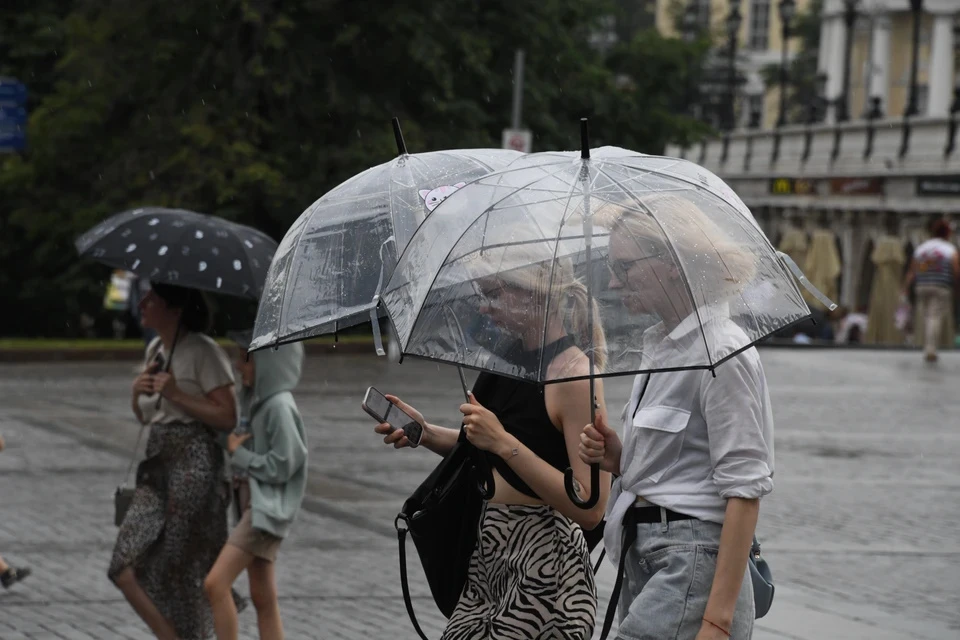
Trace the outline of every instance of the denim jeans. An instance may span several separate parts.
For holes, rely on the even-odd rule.
[[[624,577],[619,606],[619,640],[694,640],[701,626],[715,572],[722,525],[695,519],[661,523],[637,523],[637,541],[626,551]],[[745,572],[730,630],[732,640],[746,640],[752,637],[755,609],[749,567],[745,567]]]

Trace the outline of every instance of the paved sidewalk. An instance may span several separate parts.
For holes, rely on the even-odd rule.
[[[777,415],[777,489],[761,510],[760,536],[777,580],[777,598],[769,616],[757,622],[756,639],[960,638],[960,432],[957,428],[960,359],[945,358],[937,372],[921,366],[916,354],[803,353],[788,350],[764,353]],[[32,565],[33,576],[0,596],[0,640],[146,639],[150,636],[105,576],[116,529],[112,524],[112,493],[127,463],[122,454],[137,438],[124,402],[131,376],[129,363],[0,366],[0,427],[9,448],[0,455],[0,553],[11,563]],[[367,383],[406,394],[433,416],[457,402],[456,378],[429,366],[393,366],[349,357],[312,361],[298,399],[307,418],[312,458],[310,503],[282,550],[277,567],[287,638],[415,638],[400,597],[393,518],[404,498],[437,460],[421,452],[394,452],[377,443],[357,405]],[[427,635],[439,638],[443,622],[433,606],[410,542],[413,597]],[[611,408],[621,403],[628,381],[609,381],[606,394]],[[601,606],[605,607],[614,576],[608,564],[599,575]],[[252,608],[242,614],[243,638],[256,638]]]

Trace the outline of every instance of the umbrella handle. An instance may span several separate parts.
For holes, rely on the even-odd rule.
[[[594,463],[590,465],[591,469],[591,492],[589,496],[586,500],[581,499],[575,488],[575,478],[572,468],[567,468],[564,473],[564,482],[566,491],[569,498],[576,506],[582,509],[592,509],[597,503],[600,496],[599,488],[600,484],[600,467],[599,463]]]

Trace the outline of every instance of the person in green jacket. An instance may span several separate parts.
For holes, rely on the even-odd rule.
[[[279,640],[283,638],[274,567],[277,552],[299,510],[305,490],[307,471],[307,448],[302,420],[291,392],[299,382],[304,355],[303,345],[295,343],[240,356],[237,366],[243,380],[240,395],[240,423],[249,422],[249,432],[234,432],[227,436],[225,444],[235,476],[240,478],[242,516],[205,581],[205,591],[212,606],[216,633],[219,640],[237,640],[239,631],[238,615],[231,593],[232,584],[243,570],[248,572],[251,599],[256,609],[260,640]]]

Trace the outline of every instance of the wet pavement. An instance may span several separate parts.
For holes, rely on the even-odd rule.
[[[778,586],[771,614],[757,622],[756,638],[960,638],[960,390],[960,354],[946,354],[936,366],[926,366],[918,353],[842,350],[763,349],[762,356],[771,385],[776,419],[776,489],[763,503],[758,533]],[[35,575],[0,596],[0,640],[149,638],[149,634],[105,576],[114,537],[112,493],[122,476],[139,431],[129,411],[129,389],[134,373],[132,362],[0,364],[0,429],[9,447],[0,456],[0,552],[9,562],[31,564]],[[289,638],[415,637],[400,597],[394,517],[405,498],[440,459],[426,451],[396,451],[383,445],[359,405],[368,384],[401,395],[436,423],[459,425],[460,382],[454,368],[410,361],[399,366],[367,355],[311,355],[297,398],[307,424],[310,453],[309,495],[305,510],[282,550],[277,569],[282,608]],[[433,605],[410,544],[414,600],[427,634],[438,638],[444,622]],[[630,378],[606,380],[606,402],[614,415],[627,397]],[[615,572],[607,564],[599,577],[601,606],[605,608]],[[251,610],[242,613],[245,638],[257,637]]]

